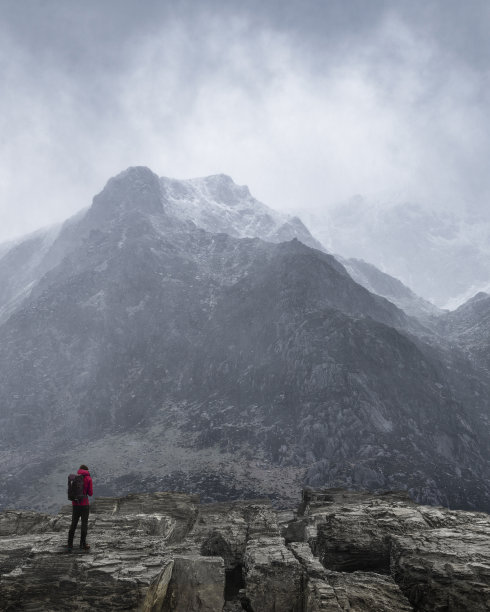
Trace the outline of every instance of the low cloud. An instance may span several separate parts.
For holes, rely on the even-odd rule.
[[[100,29],[93,32],[85,25],[43,54],[37,55],[35,41],[28,41],[14,28],[4,28],[0,50],[5,95],[0,100],[2,123],[0,197],[0,241],[65,218],[87,205],[109,177],[130,165],[146,164],[159,174],[182,178],[223,172],[248,185],[254,195],[275,208],[293,212],[318,213],[357,193],[386,201],[398,196],[439,208],[484,210],[490,188],[486,170],[490,137],[485,114],[489,84],[482,79],[482,66],[448,50],[443,39],[391,9],[383,9],[366,29],[337,32],[325,41],[316,30],[301,43],[301,31],[243,11],[205,11],[205,3],[199,12],[164,14],[122,37],[105,25],[105,44]],[[121,32],[131,25],[115,21]],[[97,12],[84,14],[94,20]]]

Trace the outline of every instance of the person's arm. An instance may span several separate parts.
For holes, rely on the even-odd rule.
[[[92,478],[89,476],[87,480],[88,480],[87,493],[85,493],[89,496],[93,496],[93,485]]]

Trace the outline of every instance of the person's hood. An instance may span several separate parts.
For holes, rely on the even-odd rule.
[[[80,469],[79,469],[77,473],[77,474],[81,474],[85,476],[90,476],[90,472],[88,470]]]

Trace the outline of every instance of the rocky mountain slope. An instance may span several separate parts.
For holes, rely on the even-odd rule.
[[[110,180],[88,210],[62,227],[42,258],[45,271],[0,327],[0,438],[2,442],[0,504],[55,508],[63,498],[66,467],[85,461],[98,470],[100,487],[107,494],[168,488],[201,493],[206,501],[267,494],[283,505],[300,483],[372,488],[406,488],[420,501],[487,510],[490,506],[488,455],[488,381],[461,350],[455,351],[390,302],[358,285],[336,259],[297,240],[275,243],[205,230],[192,221],[188,206],[178,215],[179,186],[143,168],[133,168]],[[220,176],[193,185],[185,203],[205,196],[233,207],[236,190],[252,205],[248,192]],[[272,231],[260,206],[255,226],[276,235],[284,223]],[[241,214],[233,218],[237,234],[242,236]],[[292,220],[287,231],[304,231]],[[250,213],[244,213],[244,227],[250,227]]]
[[[383,296],[396,305],[407,314],[416,318],[423,323],[431,327],[435,326],[437,318],[444,314],[444,311],[438,308],[431,303],[418,296],[409,288],[397,279],[381,271],[373,265],[362,260],[353,258],[347,259],[340,256],[336,255],[336,259],[340,261],[353,279],[373,293]]]
[[[54,228],[50,230],[41,230],[33,235],[27,237],[17,243],[6,245],[0,252],[0,283],[2,288],[0,294],[0,321],[6,320],[15,309],[28,295],[33,286],[43,274],[42,262],[47,252],[56,238],[59,228]]]
[[[457,309],[440,318],[437,322],[437,327],[441,335],[446,335],[467,351],[475,363],[486,370],[490,370],[490,295],[481,291]]]
[[[436,610],[486,612],[490,595],[490,516],[416,505],[403,493],[386,493],[379,496],[335,490],[308,490],[304,491],[299,511],[275,512],[266,501],[199,504],[199,497],[173,493],[140,494],[119,498],[98,498],[91,508],[89,535],[92,547],[89,553],[66,553],[66,541],[70,518],[69,506],[56,516],[24,511],[9,511],[0,514],[0,597],[5,609],[94,610],[117,610],[222,612],[341,612],[423,612]]]

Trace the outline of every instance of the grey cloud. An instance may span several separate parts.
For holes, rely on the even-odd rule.
[[[273,207],[293,211],[318,211],[358,192],[373,197],[380,193],[400,192],[425,204],[483,210],[490,192],[486,168],[490,145],[487,121],[489,50],[486,33],[489,22],[489,4],[476,0],[465,7],[455,1],[396,3],[379,1],[231,2],[84,1],[48,1],[29,4],[3,0],[0,51],[3,90],[0,105],[2,124],[0,198],[0,240],[64,218],[85,206],[109,176],[132,164],[146,164],[158,173],[182,177],[226,171]]]

